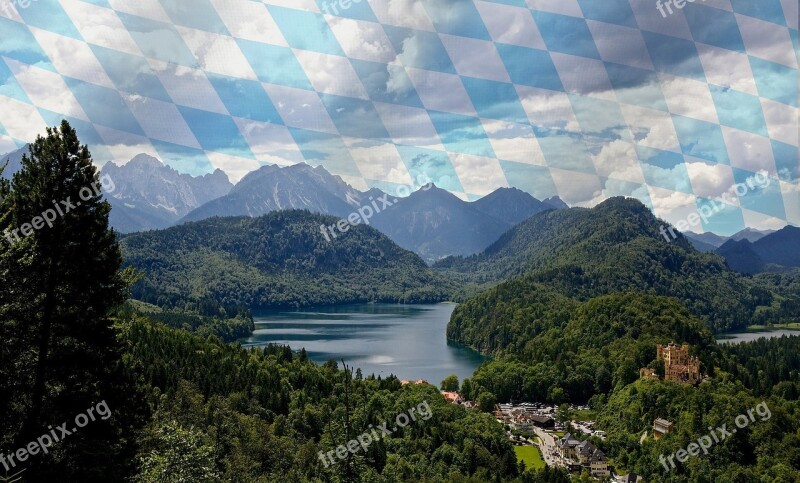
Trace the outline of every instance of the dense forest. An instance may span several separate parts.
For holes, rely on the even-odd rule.
[[[133,234],[122,239],[124,263],[142,273],[144,278],[132,288],[134,298],[162,307],[175,307],[203,314],[221,308],[228,313],[242,307],[251,309],[370,302],[424,303],[447,300],[453,285],[442,276],[430,270],[417,255],[402,249],[372,227],[361,225],[352,227],[335,239],[325,237],[319,227],[336,224],[337,218],[297,210],[271,213],[258,218],[215,218],[158,231]]]
[[[800,407],[796,400],[786,400],[779,397],[764,398],[756,397],[731,378],[720,375],[695,387],[650,379],[643,379],[614,392],[606,403],[599,408],[598,422],[607,432],[608,440],[600,443],[611,456],[616,465],[636,472],[648,481],[669,482],[776,482],[787,483],[800,481]],[[721,441],[713,443],[708,455],[700,454],[673,468],[661,462],[660,457],[666,457],[707,435],[711,438],[711,430]],[[673,432],[656,442],[651,434],[640,443],[641,435],[652,427],[655,418],[664,418],[676,424]],[[750,421],[744,429],[736,426],[736,418],[742,415]],[[723,439],[717,428],[724,425],[733,433]],[[768,409],[756,416],[755,411],[761,403]],[[748,410],[754,413],[753,421],[748,418]]]
[[[537,215],[513,229],[481,255],[444,260],[436,268],[463,281],[492,286],[456,307],[448,327],[448,337],[495,356],[461,384],[462,393],[484,405],[486,401],[540,401],[552,403],[589,403],[609,440],[593,438],[620,472],[634,471],[649,481],[682,482],[750,481],[800,482],[800,357],[797,336],[729,346],[716,344],[711,331],[731,330],[751,324],[797,321],[800,304],[799,277],[789,272],[748,277],[733,273],[718,256],[697,253],[682,236],[668,244],[658,235],[659,223],[637,200],[611,199],[590,210],[565,210]],[[658,457],[672,454],[708,432],[708,427],[727,423],[763,402],[773,409],[773,417],[740,431],[705,458],[692,458],[687,464],[665,470]],[[701,371],[710,377],[695,388],[663,380],[664,365],[656,360],[656,344],[672,341],[690,344],[692,354],[701,358]],[[658,441],[644,436],[658,416],[676,423],[676,432]],[[639,368],[652,368],[662,379],[640,379]]]
[[[403,385],[395,378],[378,379],[338,367],[334,361],[321,366],[310,361],[303,352],[295,353],[283,347],[249,350],[167,328],[138,317],[120,322],[120,333],[125,345],[126,368],[131,378],[136,378],[139,393],[144,394],[152,413],[138,441],[136,481],[429,481],[485,481],[513,479],[520,472],[509,441],[491,416],[446,403],[433,385]],[[420,419],[327,468],[318,453],[325,453],[386,422],[395,426],[396,416],[427,401],[431,414],[426,420]],[[164,473],[171,475],[169,480],[160,479]]]
[[[197,312],[174,308],[163,308],[135,300],[128,300],[117,310],[115,315],[119,318],[128,318],[138,315],[146,317],[151,320],[160,322],[169,327],[195,332],[202,337],[213,336],[220,338],[223,342],[234,342],[240,339],[250,336],[255,329],[255,324],[249,309],[242,308],[232,316],[228,315],[224,309],[218,307],[216,311],[210,315],[202,315]]]
[[[457,306],[448,329],[448,337],[469,341],[472,345],[498,357],[477,369],[469,385],[473,398],[485,390],[501,401],[541,401],[559,404],[567,402],[585,403],[638,380],[640,367],[655,366],[656,344],[671,341],[686,342],[702,350],[714,343],[709,330],[675,299],[631,293],[607,295],[580,303],[533,283],[526,292],[508,293],[492,292],[481,299],[495,308],[478,326],[462,324],[470,318],[470,303]],[[536,302],[521,310],[514,305],[514,296],[528,298]]]
[[[505,354],[481,366],[460,388],[465,397],[491,401],[541,401],[554,403],[587,402],[597,416],[597,426],[608,434],[608,440],[592,439],[609,457],[619,472],[633,471],[652,482],[799,482],[800,478],[800,337],[784,337],[730,345],[714,343],[707,328],[674,299],[634,294],[616,294],[593,299],[581,304],[561,298],[564,314],[549,313],[553,324],[545,321],[546,312],[540,312],[530,328],[523,351]],[[655,344],[672,340],[690,343],[691,352],[701,359],[701,371],[710,377],[696,387],[653,378],[640,379],[639,367],[650,367],[663,377],[663,364],[657,364]],[[770,410],[770,418],[759,418],[749,427],[738,431],[705,454],[666,471],[659,457],[671,455],[724,423],[733,428],[736,417],[764,403]],[[654,418],[664,418],[676,424],[674,432],[655,442],[651,436]]]

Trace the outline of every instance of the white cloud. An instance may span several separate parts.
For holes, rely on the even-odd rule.
[[[51,71],[28,65],[9,59],[4,59],[17,80],[33,103],[37,106],[58,113],[88,121],[88,117],[61,76]],[[3,116],[3,123],[6,123],[6,116]]]
[[[707,83],[661,73],[660,77],[662,90],[671,113],[716,124],[719,123],[714,102]]]
[[[295,55],[316,91],[328,94],[365,99],[369,99],[366,91],[349,61],[343,57],[302,50],[295,50]]]
[[[431,31],[435,31],[433,24],[428,16],[423,4],[420,0],[368,0],[373,11],[380,22],[384,24],[415,29]]]
[[[209,32],[184,27],[176,26],[177,30],[198,61],[200,67],[206,71],[227,76],[252,80],[256,80],[257,76],[246,58],[233,38]]]
[[[142,55],[137,45],[114,10],[78,0],[60,0],[62,6],[84,39],[89,43],[135,55]]]
[[[396,57],[393,47],[381,26],[373,22],[365,22],[341,17],[327,16],[328,23],[346,55],[351,58],[375,62],[388,63],[393,61]]]
[[[688,159],[685,165],[689,175],[694,193],[699,196],[709,198],[715,198],[729,191],[735,183],[734,179],[733,172],[730,166],[719,164],[709,164],[701,161],[695,162],[688,162]]]
[[[461,183],[465,190],[469,194],[486,195],[500,187],[509,187],[508,183],[504,173],[497,159],[457,153],[449,153],[449,157]]]
[[[149,64],[172,99],[176,104],[222,114],[229,114],[225,106],[203,71],[160,61],[148,59]]]
[[[211,0],[227,28],[234,37],[269,44],[281,46],[289,46],[270,13],[263,3],[246,0]]]
[[[619,140],[615,140],[603,146],[599,153],[593,157],[594,162],[598,175],[604,177],[644,184],[645,181],[640,162],[633,144]]]

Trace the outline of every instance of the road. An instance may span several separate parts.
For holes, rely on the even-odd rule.
[[[553,467],[566,466],[558,452],[557,442],[554,436],[537,427],[534,427],[534,431],[541,441],[540,448],[543,456],[547,465]]]

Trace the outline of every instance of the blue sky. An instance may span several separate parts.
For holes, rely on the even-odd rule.
[[[541,199],[557,195],[573,206],[591,206],[611,196],[634,196],[650,206],[658,216],[675,223],[711,200],[727,194],[728,206],[701,228],[728,235],[747,226],[774,229],[789,223],[800,225],[800,169],[798,165],[798,9],[797,0],[710,0],[689,4],[664,18],[652,0],[364,0],[346,5],[324,0],[34,0],[25,8],[8,0],[0,0],[0,153],[16,149],[64,117],[73,122],[99,164],[125,161],[144,151],[183,172],[199,175],[221,168],[235,181],[261,165],[306,163],[323,166],[357,188],[413,185],[421,174],[464,199],[476,199],[501,186],[516,186]],[[771,181],[767,188],[736,194],[736,185],[765,172]]]

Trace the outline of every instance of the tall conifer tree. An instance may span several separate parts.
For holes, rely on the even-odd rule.
[[[4,231],[0,247],[0,272],[5,286],[0,301],[0,319],[3,341],[9,341],[1,362],[12,364],[12,378],[0,390],[8,395],[0,401],[10,413],[4,429],[4,449],[21,448],[64,421],[73,429],[76,416],[105,399],[112,412],[123,404],[119,389],[121,361],[109,313],[126,298],[126,277],[120,272],[121,254],[115,233],[108,228],[109,204],[103,200],[99,179],[87,147],[80,144],[76,132],[65,120],[59,128],[48,128],[46,137],[39,136],[30,146],[30,154],[23,157],[21,170],[13,176],[10,186],[0,186],[6,196],[0,207],[0,231]],[[27,478],[76,478],[84,481],[101,480],[123,466],[113,455],[120,450],[119,413],[107,421],[98,419],[57,444],[48,455],[31,458],[26,470]],[[45,217],[52,221],[43,224],[36,221]]]

